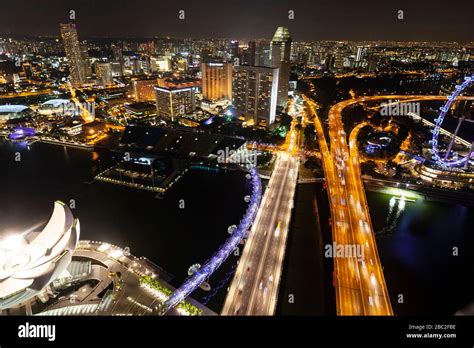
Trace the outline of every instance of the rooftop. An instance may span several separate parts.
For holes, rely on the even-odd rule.
[[[142,111],[156,108],[154,103],[146,102],[134,102],[136,103],[132,103],[125,105],[125,108],[134,111]]]
[[[136,126],[127,126],[121,138],[121,144],[127,144],[138,149],[145,149],[149,147],[153,147],[153,153],[171,152],[181,155],[188,155],[193,152],[197,156],[207,157],[212,154],[216,155],[219,150],[231,149],[236,150],[244,144],[245,140],[238,138],[226,136],[218,134],[213,134],[188,130],[168,129],[156,127]]]
[[[27,106],[23,105],[0,105],[0,113],[19,113],[29,109]]]
[[[42,105],[57,107],[62,106],[60,105],[66,104],[70,102],[70,100],[66,99],[52,99],[43,103]]]
[[[289,32],[288,28],[284,27],[278,27],[276,31],[272,40],[272,41],[277,42],[286,42],[291,41],[290,33]]]

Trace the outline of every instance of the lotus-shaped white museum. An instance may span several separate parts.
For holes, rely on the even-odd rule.
[[[62,273],[68,266],[79,238],[79,221],[74,218],[69,208],[63,202],[57,201],[54,204],[54,211],[49,221],[42,232],[33,232],[22,235],[0,236],[0,310],[13,307],[33,297]]]

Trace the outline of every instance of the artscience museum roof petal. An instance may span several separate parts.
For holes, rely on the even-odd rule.
[[[53,213],[46,227],[39,233],[30,233],[26,235],[15,235],[0,239],[0,310],[14,306],[32,297],[64,271],[70,262],[79,237],[79,222],[73,216],[70,210],[63,202],[55,201]]]

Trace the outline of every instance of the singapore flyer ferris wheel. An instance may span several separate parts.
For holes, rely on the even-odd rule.
[[[431,143],[432,145],[433,158],[436,162],[438,164],[442,166],[454,167],[459,166],[463,164],[467,164],[471,157],[473,157],[472,147],[467,156],[459,158],[449,158],[450,153],[452,145],[456,138],[456,131],[445,155],[446,156],[441,156],[440,152],[438,148],[438,138],[441,127],[442,124],[446,115],[449,111],[452,105],[461,94],[465,90],[474,82],[474,75],[472,76],[466,76],[463,83],[459,85],[456,85],[454,92],[449,96],[447,101],[440,109],[441,111],[439,115],[435,120],[435,126],[432,132],[433,134]]]

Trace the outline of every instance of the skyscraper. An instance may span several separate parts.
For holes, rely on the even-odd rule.
[[[81,51],[82,61],[84,72],[86,79],[92,77],[92,67],[89,58],[88,50],[86,46],[82,45],[81,47]]]
[[[344,53],[340,50],[336,50],[334,53],[334,62],[333,69],[336,71],[341,71],[344,67],[344,60],[345,62]]]
[[[252,66],[256,65],[255,62],[256,62],[255,57],[256,59],[256,41],[253,40],[248,42],[248,47],[246,52],[245,59],[244,63]]]
[[[367,47],[359,46],[357,47],[356,62],[356,63],[360,63],[364,58],[367,51]]]
[[[379,60],[379,58],[373,54],[369,56],[368,59],[367,71],[370,72],[374,72],[377,68]]]
[[[229,50],[231,58],[233,61],[235,58],[239,58],[239,64],[241,64],[240,56],[239,51],[239,42],[235,40],[231,40],[229,44]]]
[[[169,58],[165,56],[160,56],[158,57],[151,57],[150,60],[150,68],[151,72],[164,71],[170,71],[172,66],[170,58]]]
[[[196,107],[195,98],[195,88],[191,87],[154,87],[157,112],[157,115],[163,117],[170,119],[173,121],[177,118],[194,111]]]
[[[85,83],[87,79],[87,73],[85,69],[85,65],[83,59],[83,54],[79,42],[76,29],[75,24],[71,23],[65,24],[60,24],[60,30],[70,71],[70,77],[72,85],[79,86]]]
[[[31,64],[27,62],[26,62],[22,64],[23,71],[27,79],[31,79],[33,76],[33,72]]]
[[[235,66],[233,74],[233,85],[232,94],[233,104],[236,108],[238,112],[244,115],[248,121],[253,120],[254,124],[268,127],[275,121],[278,87],[278,81],[279,69],[270,67],[240,66]]]
[[[255,49],[255,65],[258,66],[270,66],[270,42],[265,40],[260,40],[256,42]]]
[[[133,94],[136,102],[152,101],[156,100],[155,99],[155,95],[154,88],[157,84],[156,78],[152,78],[148,79],[145,78],[141,79],[133,79],[132,82]]]
[[[96,74],[99,85],[100,84],[103,86],[112,85],[113,83],[112,68],[112,64],[109,62],[97,62],[96,65]]]
[[[123,76],[124,72],[124,59],[123,57],[122,48],[118,46],[113,46],[112,50],[113,50],[114,61],[119,63],[119,76]]]
[[[202,80],[202,92],[203,98],[213,101],[223,99],[232,100],[232,66],[230,63],[226,63],[214,61],[206,62],[201,64]]]
[[[143,71],[141,68],[140,60],[138,56],[134,56],[130,58],[130,65],[132,73],[132,74],[137,75],[143,73]]]
[[[279,69],[278,96],[277,105],[284,107],[286,104],[288,96],[288,92],[290,73],[290,63],[291,45],[292,41],[288,29],[284,27],[278,27],[270,44],[270,65]]]
[[[334,65],[335,59],[334,55],[330,52],[326,54],[324,62],[325,68],[325,70],[330,71],[332,71]]]

